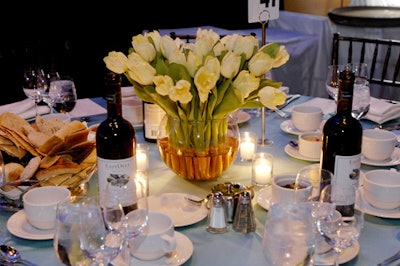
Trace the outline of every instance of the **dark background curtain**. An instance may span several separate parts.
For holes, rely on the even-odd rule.
[[[2,10],[9,16],[1,16],[0,27],[0,87],[1,93],[0,104],[26,99],[21,84],[23,69],[29,66],[41,66],[45,69],[55,69],[61,73],[72,76],[75,81],[79,98],[102,96],[103,77],[106,70],[102,58],[107,55],[109,51],[116,50],[126,53],[131,44],[131,37],[145,30],[188,27],[213,26],[229,29],[254,28],[259,27],[258,23],[248,24],[247,19],[247,0],[233,1],[220,0],[184,1],[180,0],[172,1],[124,1],[114,0],[102,4],[98,2],[91,2],[53,1],[47,4],[40,1],[19,2],[9,3],[11,8]]]

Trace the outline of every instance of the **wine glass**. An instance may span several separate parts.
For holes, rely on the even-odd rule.
[[[44,72],[41,68],[37,67],[32,67],[34,68],[29,68],[24,71],[23,88],[23,90],[26,96],[34,101],[35,105],[35,112],[37,117],[39,114],[38,107],[38,103],[42,101],[42,95],[45,90],[47,84],[47,80],[45,76]]]
[[[45,70],[44,73],[47,83],[45,84],[45,88],[42,94],[42,100],[48,105],[50,109],[50,113],[54,113],[50,97],[50,85],[51,81],[56,80],[60,80],[61,78],[61,77],[58,71],[52,69],[50,70]]]
[[[339,265],[339,256],[342,250],[355,244],[358,240],[364,225],[364,215],[362,206],[363,202],[361,193],[357,186],[350,186],[349,189],[354,190],[354,197],[350,199],[344,195],[343,190],[345,189],[336,189],[330,184],[324,187],[321,191],[319,202],[321,203],[328,202],[334,205],[341,214],[341,217],[336,225],[332,227],[332,220],[335,216],[321,208],[322,209],[317,210],[317,229],[320,234],[328,244],[332,246],[335,252],[334,261],[334,265]],[[348,211],[350,208],[343,206],[350,204],[354,207],[356,199],[362,199],[357,201],[357,208],[354,208],[354,211]],[[346,213],[342,211],[346,209]]]
[[[117,176],[113,176],[108,179],[105,191],[104,203],[102,203],[106,225],[125,234],[125,247],[124,258],[126,265],[130,265],[131,256],[130,255],[131,244],[138,236],[144,232],[148,224],[148,207],[145,186],[139,179],[135,177],[131,179]]]
[[[51,104],[54,110],[60,113],[67,113],[71,112],[74,108],[76,104],[77,100],[77,94],[75,84],[72,79],[61,79],[57,80],[51,80],[50,85],[49,95]]]
[[[114,230],[113,226],[106,226],[104,222],[102,211],[98,202],[98,197],[87,197],[84,202],[84,203],[80,209],[79,221],[80,229],[80,247],[86,256],[92,259],[92,265],[96,265],[107,266],[112,260],[116,258],[121,251],[124,245],[124,235],[122,231],[118,230]]]
[[[347,63],[349,64],[337,65],[332,65],[328,66],[327,76],[325,84],[328,95],[332,98],[337,102],[338,96],[338,90],[339,76],[340,72],[346,69],[352,70],[355,74],[354,88],[353,95],[352,116],[357,119],[361,119],[363,117],[368,113],[370,106],[370,91],[368,77],[368,65],[365,63],[356,64],[358,63]]]

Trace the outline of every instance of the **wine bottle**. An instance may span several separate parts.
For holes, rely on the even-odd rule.
[[[361,163],[362,126],[358,120],[351,116],[354,85],[354,72],[347,69],[339,73],[339,87],[337,105],[337,110],[336,114],[327,120],[323,128],[323,139],[321,168],[329,170],[333,173],[333,180],[321,180],[321,190],[326,184],[331,184],[332,192],[339,191],[343,191],[345,196],[342,200],[341,203],[337,205],[337,209],[341,212],[343,216],[352,216],[354,212],[355,196],[351,186],[358,186]]]
[[[110,179],[126,178],[133,182],[136,171],[136,136],[134,128],[131,123],[123,118],[122,113],[121,86],[121,75],[112,72],[108,72],[105,78],[105,99],[107,103],[107,118],[98,127],[96,135],[96,145],[98,172],[98,176],[100,203],[103,207],[105,201],[105,197],[104,193],[108,182],[112,181]],[[123,195],[121,195],[121,202],[126,202]],[[131,193],[136,193],[133,186]],[[122,206],[128,208],[130,205]]]
[[[156,104],[149,102],[143,101],[143,132],[145,141],[154,143],[157,141],[158,131],[161,121],[165,114],[165,112],[161,107]]]

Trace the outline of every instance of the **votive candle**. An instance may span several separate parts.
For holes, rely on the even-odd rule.
[[[254,154],[252,164],[252,184],[258,186],[263,186],[271,184],[271,180],[273,172],[273,155],[268,153],[260,152],[262,153],[258,153]]]

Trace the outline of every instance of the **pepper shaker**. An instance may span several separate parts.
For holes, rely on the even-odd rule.
[[[227,217],[226,204],[222,193],[220,192],[216,192],[212,194],[212,195],[210,211],[208,215],[207,224],[207,230],[212,233],[224,233],[228,231],[227,222]]]
[[[254,213],[251,201],[251,196],[250,192],[247,190],[240,193],[235,213],[233,224],[233,228],[235,231],[245,233],[254,232],[256,228]]]

